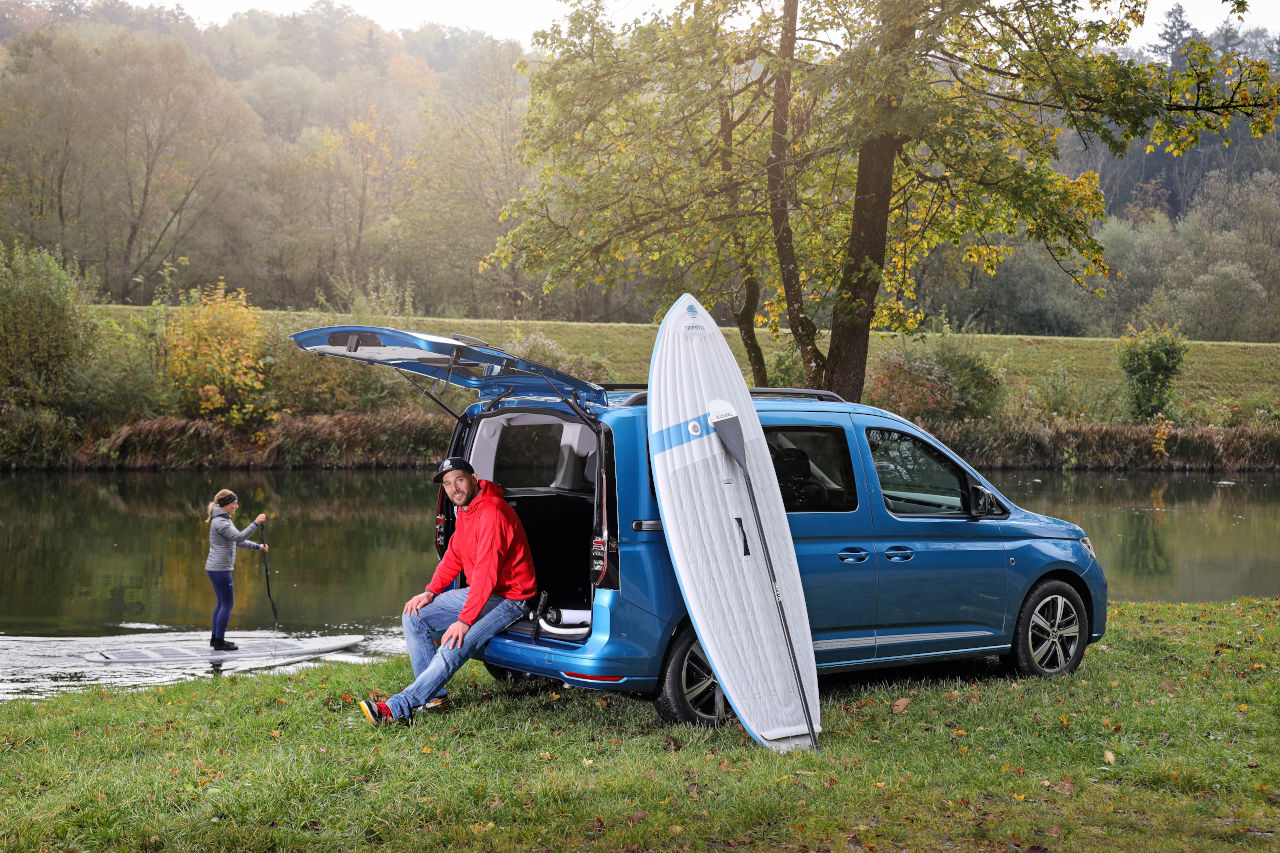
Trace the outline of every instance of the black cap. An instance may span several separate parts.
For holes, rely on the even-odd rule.
[[[439,466],[436,474],[433,478],[433,482],[440,483],[445,475],[450,472],[459,470],[472,475],[475,473],[474,469],[468,461],[462,457],[448,457],[441,462]]]

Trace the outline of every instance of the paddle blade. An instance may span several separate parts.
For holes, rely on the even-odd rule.
[[[709,422],[726,449],[742,470],[746,472],[746,461],[745,442],[741,422],[734,407],[726,401],[717,399],[710,402]]]

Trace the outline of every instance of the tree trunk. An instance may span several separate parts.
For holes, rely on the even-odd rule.
[[[766,167],[770,219],[779,271],[784,293],[788,323],[799,349],[804,369],[806,385],[815,388],[822,387],[826,359],[816,346],[816,326],[805,310],[805,302],[789,217],[791,190],[788,173],[790,140],[791,72],[798,18],[798,0],[785,0],[778,57],[779,65],[774,91],[771,148]]]
[[[870,331],[885,258],[894,162],[902,144],[901,139],[885,134],[869,140],[859,148],[857,182],[849,240],[846,248],[833,319],[825,387],[852,401],[860,400],[864,386]]]
[[[834,307],[825,387],[852,401],[860,401],[864,387],[871,326],[875,311],[875,299],[881,284],[886,253],[890,207],[892,199],[894,164],[907,139],[886,131],[866,141],[859,147],[857,179],[850,232]],[[904,10],[887,1],[880,8],[882,38],[880,54],[891,57],[905,50],[915,36],[917,11]],[[876,110],[892,124],[900,103],[891,94],[878,99]]]
[[[753,384],[758,387],[768,387],[768,375],[766,363],[756,334],[755,317],[759,306],[760,286],[758,279],[752,274],[747,274],[744,278],[744,294],[742,307],[734,315],[737,327],[746,351],[748,362],[751,369]]]

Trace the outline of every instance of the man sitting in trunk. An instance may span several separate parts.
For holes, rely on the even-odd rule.
[[[528,539],[517,515],[504,499],[501,486],[478,478],[467,459],[450,456],[441,463],[433,481],[442,484],[446,496],[458,508],[456,526],[446,551],[425,591],[410,598],[404,607],[402,623],[415,681],[386,701],[363,700],[360,705],[365,717],[375,726],[390,722],[409,723],[416,708],[440,709],[446,701],[445,684],[459,668],[497,634],[528,613],[528,602],[536,593],[536,581]],[[468,588],[447,589],[460,572],[465,572]],[[443,632],[438,650],[433,636]]]

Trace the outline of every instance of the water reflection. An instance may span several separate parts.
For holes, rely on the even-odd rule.
[[[89,636],[120,634],[133,622],[184,628],[207,627],[214,596],[203,570],[209,529],[203,521],[208,500],[220,486],[232,487],[241,496],[240,526],[262,511],[270,516],[265,532],[271,547],[272,590],[279,605],[281,631],[313,632],[354,626],[364,628],[397,622],[400,603],[423,586],[437,562],[432,542],[438,488],[421,472],[306,472],[13,475],[0,479],[0,547],[8,558],[0,566],[0,634]],[[237,555],[236,602],[229,631],[273,627],[260,553],[241,551]]]
[[[1236,474],[1228,478],[1211,474],[1117,474],[1007,471],[989,475],[996,486],[1016,503],[1030,510],[1070,520],[1086,528],[1109,578],[1112,599],[1184,601],[1228,600],[1242,595],[1265,597],[1280,595],[1280,560],[1272,549],[1280,528],[1280,477],[1273,473]]]

